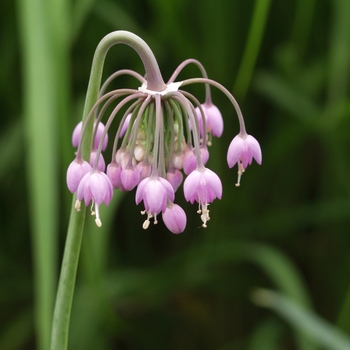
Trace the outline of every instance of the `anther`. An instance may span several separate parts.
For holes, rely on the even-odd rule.
[[[242,162],[239,161],[238,166],[238,176],[237,183],[234,185],[237,187],[241,186],[240,185],[241,177],[244,172],[244,169],[242,165]]]
[[[75,205],[75,209],[79,212],[81,209],[81,202],[78,200],[76,200]]]
[[[150,220],[148,219],[146,220],[145,220],[142,226],[142,228],[146,230],[149,226],[150,224]]]
[[[98,227],[101,227],[102,225],[102,223],[100,219],[99,210],[99,205],[95,204],[95,211],[94,213],[96,216],[95,222]]]

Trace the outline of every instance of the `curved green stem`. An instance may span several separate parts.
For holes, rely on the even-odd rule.
[[[53,324],[51,338],[51,350],[67,350],[70,316],[76,277],[83,232],[86,211],[84,207],[80,212],[76,211],[74,207],[76,196],[74,196],[72,206],[70,219],[62,265],[53,319]],[[145,68],[147,79],[147,89],[158,91],[164,90],[165,84],[163,80],[156,60],[152,52],[146,43],[137,36],[129,32],[123,31],[116,31],[105,36],[100,42],[96,49],[92,64],[90,77],[83,114],[83,123],[85,123],[88,115],[98,98],[101,82],[104,63],[107,54],[110,48],[116,44],[125,44],[131,46],[138,54],[143,62]],[[87,160],[90,156],[94,120],[90,117],[82,145],[82,157]]]
[[[107,35],[101,40],[96,49],[93,59],[86,99],[83,115],[83,122],[97,99],[101,83],[104,61],[109,49],[116,44],[125,44],[133,48],[139,55],[143,63],[146,73],[147,85],[147,89],[155,91],[161,91],[165,89],[165,85],[156,59],[153,53],[149,47],[143,40],[133,33],[126,31],[115,31]],[[84,159],[88,159],[89,155],[92,137],[93,122],[92,119],[87,129],[86,136],[83,143],[83,150],[82,154]]]

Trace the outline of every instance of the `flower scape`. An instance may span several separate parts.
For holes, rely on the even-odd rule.
[[[77,147],[76,156],[68,168],[66,178],[68,189],[77,196],[75,207],[80,212],[82,200],[86,206],[91,205],[91,212],[98,227],[102,225],[99,208],[102,203],[109,204],[113,196],[113,190],[130,191],[136,188],[135,200],[136,204],[143,202],[144,210],[140,213],[146,216],[142,226],[146,230],[152,221],[156,224],[161,213],[165,226],[175,234],[183,232],[187,221],[185,212],[175,201],[175,195],[183,181],[183,191],[185,199],[191,203],[197,202],[202,227],[206,227],[210,219],[209,204],[222,197],[222,184],[218,175],[205,166],[210,156],[208,147],[212,144],[212,137],[221,137],[224,125],[222,115],[211,99],[210,86],[218,88],[229,98],[237,114],[240,130],[230,143],[227,154],[227,161],[229,168],[238,165],[238,179],[236,185],[239,186],[242,174],[254,158],[259,165],[263,161],[259,142],[252,136],[247,134],[242,114],[237,102],[228,90],[218,83],[208,78],[206,71],[200,62],[194,59],[189,59],[180,64],[168,81],[164,83],[154,57],[149,53],[136,48],[144,64],[146,72],[145,77],[134,71],[126,69],[120,70],[111,75],[100,88],[98,99],[88,114],[85,121],[78,124],[74,130],[72,138],[72,147]],[[138,83],[138,89],[122,88],[106,92],[110,83],[122,75],[131,75]],[[119,123],[114,139],[111,160],[107,166],[102,152],[106,150],[108,139],[108,131],[113,123]],[[201,73],[201,77],[178,81],[174,81],[187,64],[195,64]],[[92,143],[89,159],[82,159],[82,142],[93,119]],[[205,88],[205,100],[202,104],[194,95],[183,89],[190,84],[203,84]],[[137,43],[146,44],[137,37]]]

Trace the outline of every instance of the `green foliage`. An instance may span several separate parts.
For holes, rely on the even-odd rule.
[[[2,2],[0,14],[0,91],[2,122],[0,133],[1,222],[0,251],[0,348],[8,350],[48,349],[53,307],[72,197],[65,187],[65,171],[75,153],[69,141],[73,127],[81,118],[93,53],[99,40],[110,31],[121,29],[133,31],[147,41],[157,58],[165,80],[184,59],[194,57],[203,63],[210,77],[220,82],[235,94],[245,117],[248,131],[260,141],[263,153],[263,166],[252,165],[244,174],[241,188],[235,188],[236,172],[226,167],[226,149],[238,130],[236,117],[224,96],[213,90],[213,100],[224,116],[225,128],[222,139],[214,139],[209,164],[222,178],[224,193],[222,201],[213,202],[208,229],[200,229],[195,207],[183,202],[180,190],[177,196],[188,214],[187,230],[181,235],[171,235],[161,223],[142,231],[141,207],[136,207],[133,193],[115,195],[110,207],[101,209],[105,225],[99,230],[88,217],[84,235],[72,314],[69,348],[74,350],[141,349],[214,349],[285,350],[347,349],[350,329],[350,244],[349,229],[350,217],[349,146],[350,4],[349,0],[237,1],[228,0],[66,1],[19,0]],[[118,47],[112,49],[106,60],[105,77],[119,68],[132,68],[143,74],[141,62],[130,48]],[[259,302],[272,310],[257,307],[249,298],[257,286],[278,290]],[[187,67],[179,78],[198,75],[197,71]],[[200,96],[205,97],[202,89],[194,86]]]

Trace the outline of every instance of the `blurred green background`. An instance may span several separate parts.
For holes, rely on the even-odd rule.
[[[236,171],[226,166],[226,149],[238,130],[236,115],[228,100],[218,91],[212,90],[213,100],[224,116],[225,128],[223,138],[214,140],[208,166],[221,176],[224,190],[223,199],[211,204],[211,220],[207,229],[201,229],[195,206],[185,203],[180,189],[176,201],[185,208],[188,218],[187,229],[180,235],[172,235],[161,223],[142,231],[141,206],[135,207],[134,193],[116,193],[111,205],[101,209],[105,225],[100,230],[87,218],[76,287],[70,331],[69,349],[80,350],[135,349],[230,350],[350,349],[346,334],[350,332],[350,238],[349,234],[350,214],[350,104],[349,87],[350,65],[350,0],[190,0],[100,0],[20,0],[0,2],[0,104],[2,122],[0,132],[0,226],[0,350],[48,349],[52,313],[72,198],[65,184],[65,171],[75,154],[70,142],[72,130],[81,117],[93,53],[100,39],[111,31],[122,29],[132,31],[142,37],[153,48],[165,81],[183,60],[194,57],[202,62],[211,78],[221,83],[235,95],[245,116],[247,130],[259,140],[263,154],[263,166],[253,164],[244,174],[241,188],[235,188]],[[130,48],[119,45],[110,50],[105,67],[105,78],[118,69],[129,68],[144,74],[140,59]],[[200,75],[194,67],[181,72],[180,79]],[[275,290],[269,297],[251,293],[259,287]],[[205,89],[197,87],[193,89],[203,101]],[[132,81],[125,80],[125,85],[136,87]]]

